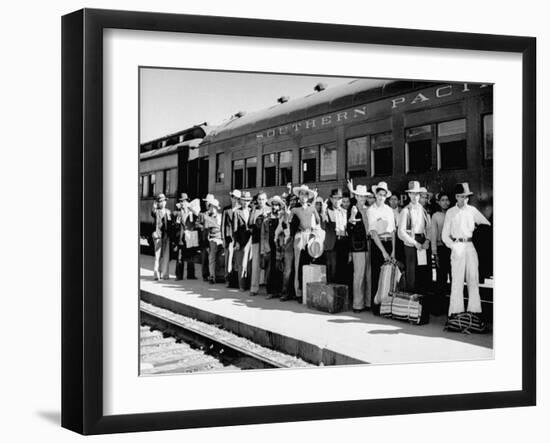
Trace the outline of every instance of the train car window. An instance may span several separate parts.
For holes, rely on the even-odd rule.
[[[237,160],[233,162],[233,188],[238,189],[242,189],[245,187],[244,182],[244,160]]]
[[[215,167],[216,167],[215,171],[216,171],[215,175],[215,179],[216,183],[222,183],[224,180],[224,173],[222,168],[224,164],[224,153],[217,153],[216,156],[216,163]]]
[[[170,177],[170,171],[168,170],[164,170],[163,173],[163,188],[165,195],[169,195],[171,194]]]
[[[393,168],[392,158],[393,136],[391,131],[370,136],[371,154],[371,171],[372,175],[391,175]]]
[[[317,172],[318,150],[318,146],[315,147],[301,148],[301,179],[302,183],[308,183],[317,181]]]
[[[246,181],[245,186],[249,188],[252,188],[256,187],[257,167],[257,158],[255,157],[251,157],[246,159]]]
[[[432,138],[432,125],[422,125],[424,126],[415,127],[406,129],[405,161],[407,173],[422,173],[430,170],[432,166],[431,154]]]
[[[337,176],[337,150],[336,143],[328,143],[320,146],[320,181],[336,180]]]
[[[145,197],[149,197],[149,175],[144,175],[143,178],[143,187],[142,196]]]
[[[442,170],[467,169],[467,153],[466,130],[466,119],[461,119],[439,123],[437,126],[438,142],[437,146],[438,160],[438,169]]]
[[[483,134],[484,160],[493,160],[493,114],[488,114],[483,116]]]
[[[283,151],[278,154],[279,166],[279,184],[284,185],[292,182],[292,151]]]
[[[149,190],[148,195],[152,197],[156,195],[157,190],[156,189],[156,174],[154,173],[149,175]]]
[[[277,162],[276,164],[277,155],[274,153],[263,156],[263,167],[264,171],[263,176],[263,186],[268,187],[277,185]]]
[[[368,160],[367,136],[346,140],[347,148],[347,166],[348,178],[352,179],[358,177],[367,176],[367,158]]]

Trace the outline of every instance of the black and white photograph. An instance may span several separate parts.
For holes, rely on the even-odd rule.
[[[324,366],[429,363],[494,359],[493,310],[495,304],[493,262],[493,83],[414,79],[357,78],[280,73],[184,69],[156,66],[139,66],[139,177],[135,177],[139,204],[139,375],[144,376],[269,369],[304,369]]]

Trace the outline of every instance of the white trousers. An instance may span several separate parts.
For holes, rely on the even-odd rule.
[[[357,309],[360,310],[371,306],[371,281],[370,258],[368,252],[364,251],[365,252],[352,252],[353,268],[354,268],[353,275],[353,309]]]
[[[449,311],[449,315],[464,312],[464,281],[466,281],[468,289],[468,304],[467,311],[475,313],[479,313],[482,311],[479,290],[479,267],[478,256],[472,242],[454,243],[452,247],[451,256],[451,266],[452,280]]]
[[[170,246],[170,242],[169,237],[165,236],[160,239],[154,239],[155,260],[154,263],[154,275],[155,279],[168,279],[169,277]]]

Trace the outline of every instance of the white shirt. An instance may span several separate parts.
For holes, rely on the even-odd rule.
[[[343,208],[336,208],[334,209],[328,209],[327,211],[330,222],[335,222],[335,227],[336,235],[345,235],[346,231],[347,213]]]
[[[449,209],[446,214],[442,232],[442,240],[450,249],[454,243],[453,239],[464,239],[472,237],[476,224],[483,224],[490,225],[490,223],[481,213],[478,209],[465,203],[462,208],[455,206]]]
[[[376,231],[380,235],[393,233],[396,228],[395,218],[393,210],[388,205],[384,204],[379,207],[376,203],[375,203],[368,208],[367,213],[369,231]]]

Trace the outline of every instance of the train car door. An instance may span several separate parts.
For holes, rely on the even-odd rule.
[[[205,156],[198,159],[199,163],[199,167],[198,168],[199,172],[198,179],[198,187],[197,191],[200,198],[204,198],[209,190],[209,157]]]

